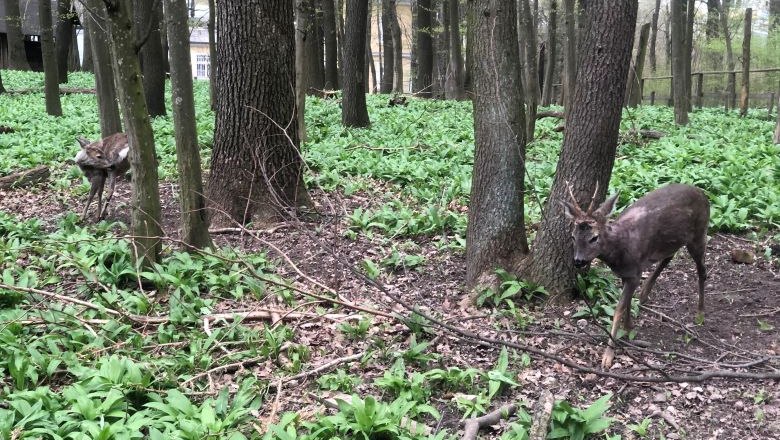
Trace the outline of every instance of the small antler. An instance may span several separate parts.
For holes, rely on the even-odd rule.
[[[591,215],[592,213],[593,206],[598,192],[599,184],[597,180],[594,192],[587,210],[587,215]]]
[[[571,184],[567,181],[565,181],[568,192],[572,201],[572,206],[576,211],[578,216],[584,214],[579,205],[573,193]]]

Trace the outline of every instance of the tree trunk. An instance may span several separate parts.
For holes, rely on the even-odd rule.
[[[729,0],[722,0],[720,12],[720,22],[726,45],[726,70],[732,73],[735,69],[735,64],[733,52],[731,34],[728,25],[728,18],[730,10]],[[726,103],[726,109],[734,109],[736,104],[733,99],[729,98],[735,96],[735,79],[734,75],[727,75],[726,96],[727,96]]]
[[[693,42],[693,37],[695,10],[695,0],[688,0],[685,23],[685,36],[684,59],[685,74],[687,101],[687,110],[688,112],[692,111],[692,64]]]
[[[393,91],[394,64],[393,35],[390,20],[391,6],[395,6],[395,0],[382,0],[381,28],[382,38],[382,46],[384,54],[382,76],[380,84],[380,93],[388,94]]]
[[[295,85],[295,99],[297,122],[298,138],[301,143],[306,142],[305,115],[305,103],[308,84],[308,74],[306,66],[306,51],[305,46],[306,30],[310,25],[311,6],[308,0],[294,0],[295,6]]]
[[[146,268],[159,261],[161,246],[161,214],[156,157],[153,134],[149,115],[144,98],[141,74],[132,27],[131,15],[128,3],[103,0],[106,7],[113,59],[113,66],[118,95],[130,146],[129,159],[132,175],[131,232],[133,239],[134,258],[138,266]]]
[[[70,49],[68,59],[68,71],[74,72],[82,70],[81,67],[80,52],[78,48],[76,30],[74,25],[71,31],[71,37]]]
[[[86,21],[82,21],[82,27],[84,28],[83,35],[83,56],[82,71],[87,72],[94,73],[94,69],[93,56],[91,44],[90,32],[87,31],[86,26],[87,26]]]
[[[542,95],[542,106],[550,106],[552,102],[554,72],[557,55],[556,32],[557,34],[557,0],[551,0],[548,28],[547,51],[547,58],[545,68],[545,74],[544,87]]]
[[[431,5],[431,0],[417,0],[417,17],[416,40],[417,45],[416,56],[417,63],[416,70],[416,76],[414,82],[414,90],[421,98],[431,98],[433,95],[432,85],[433,79],[433,57]]]
[[[774,144],[780,145],[780,88],[779,86],[777,96],[776,94],[778,100],[777,105],[777,109],[776,124],[773,139]],[[2,90],[2,84],[0,78],[0,90]]]
[[[768,16],[769,20],[768,27],[768,34],[769,38],[778,38],[778,30],[780,30],[780,0],[768,0],[769,6]]]
[[[179,180],[181,219],[180,228],[182,240],[190,247],[200,249],[211,246],[211,241],[208,230],[207,214],[203,192],[199,147],[196,127],[192,70],[190,59],[189,29],[186,4],[178,0],[165,0],[166,23],[170,54],[172,102]]]
[[[367,9],[365,43],[365,51],[366,55],[365,59],[366,63],[365,78],[366,76],[366,93],[375,93],[378,89],[378,81],[371,43],[371,20],[373,7],[372,3]],[[368,83],[369,74],[370,74],[372,88]]]
[[[366,103],[365,90],[368,79],[364,75],[366,46],[367,3],[363,0],[347,0],[345,35],[343,54],[344,63],[342,67],[344,77],[342,105],[342,122],[345,126],[354,127],[366,127],[370,125]]]
[[[320,20],[318,17],[314,0],[305,0],[301,2],[303,18],[304,22],[298,26],[298,32],[302,34],[303,42],[303,59],[304,75],[305,81],[303,85],[303,90],[308,94],[314,94],[321,93],[324,87],[324,71],[321,45],[322,47],[322,35],[320,31]]]
[[[6,92],[6,88],[5,90],[2,80],[1,70],[0,72],[0,94],[2,94]]]
[[[657,65],[656,48],[658,29],[658,23],[660,12],[661,0],[656,0],[655,7],[653,11],[651,22],[650,41],[649,56],[649,60],[652,73],[654,74],[656,73]]]
[[[445,89],[447,72],[449,61],[449,37],[450,23],[448,11],[448,0],[442,0],[438,5],[438,9],[433,17],[433,29],[442,31],[434,34],[433,38],[434,54],[434,68],[432,85],[434,97],[438,99],[445,99],[446,93]]]
[[[337,24],[337,44],[338,66],[338,82],[336,88],[341,89],[344,79],[344,51],[345,43],[344,14],[344,0],[336,0],[337,12],[336,16]]]
[[[527,253],[527,244],[523,222],[524,168],[525,147],[523,98],[519,76],[506,74],[520,69],[515,0],[478,0],[476,4],[474,62],[475,97],[473,102],[474,114],[475,148],[473,179],[469,208],[466,251],[467,285],[474,286],[485,283],[485,277],[490,276],[497,267],[509,269],[517,258]]]
[[[69,56],[72,39],[73,29],[73,18],[70,12],[70,0],[58,0],[56,38],[56,57],[58,76],[58,82],[61,84],[68,82],[68,72]]]
[[[162,116],[166,114],[165,101],[165,70],[160,27],[162,11],[159,0],[134,0],[134,8],[136,37],[141,45],[140,52],[141,67],[143,76],[143,91],[150,117]]]
[[[745,11],[743,40],[742,47],[742,80],[740,96],[740,116],[744,117],[747,115],[749,104],[749,86],[750,64],[750,59],[751,55],[750,46],[752,31],[752,9],[748,7]]]
[[[687,88],[687,82],[685,78],[686,72],[685,64],[687,60],[685,54],[685,24],[686,4],[685,0],[671,0],[671,16],[672,65],[675,123],[678,125],[688,125],[688,112],[689,106]]]
[[[90,34],[91,48],[96,85],[96,91],[101,129],[101,137],[104,138],[122,131],[122,125],[117,100],[112,63],[112,57],[108,43],[109,36],[105,27],[106,19],[106,11],[102,0],[87,0],[83,3],[87,9],[84,13],[84,19],[82,23],[86,23],[87,32]]]
[[[473,85],[473,62],[474,35],[476,24],[476,19],[474,14],[475,2],[477,0],[467,0],[465,13],[466,19],[466,43],[465,56],[464,81],[464,93],[470,97],[472,97],[474,92]],[[524,58],[522,51],[523,46],[521,44],[521,63]],[[522,62],[520,75],[522,75]]]
[[[464,99],[463,79],[463,63],[461,45],[459,0],[446,0],[448,2],[449,21],[450,25],[449,40],[449,60],[446,84],[446,98],[451,99],[460,100]]]
[[[19,5],[19,0],[5,0],[6,14],[5,20],[7,29],[6,33],[8,49],[8,68],[11,70],[31,70],[27,60],[24,42],[24,38],[21,27],[21,15]]]
[[[598,183],[597,201],[603,200],[607,191],[616,152],[622,108],[637,15],[637,1],[592,0],[584,3],[590,26],[580,43],[581,54],[574,100],[569,119],[566,124],[565,137],[550,196],[543,212],[543,219],[533,246],[532,258],[520,269],[536,282],[546,287],[549,292],[555,295],[566,293],[573,289],[575,281],[570,229],[559,202],[568,199],[567,183],[571,183],[578,202],[588,200]]]
[[[403,49],[402,34],[397,15],[397,5],[395,0],[391,0],[391,15],[390,19],[392,38],[393,42],[394,60],[393,67],[394,71],[393,90],[394,93],[404,93],[403,53]]]
[[[220,0],[216,20],[217,68],[218,74],[216,78],[218,94],[212,163],[207,191],[212,223],[216,227],[229,226],[235,222],[246,224],[254,219],[260,227],[290,217],[290,210],[311,204],[303,182],[302,160],[300,156],[295,99],[295,38],[293,3],[286,0]],[[364,40],[360,39],[359,47],[362,53]],[[364,13],[360,21],[365,22]]]
[[[565,117],[569,114],[573,100],[576,83],[577,59],[577,36],[575,18],[575,0],[563,0],[566,38],[564,48],[564,72],[563,81],[564,107]]]
[[[522,38],[525,42],[525,54],[526,52],[525,67],[526,78],[525,87],[525,101],[527,110],[526,127],[526,138],[527,142],[531,142],[534,138],[536,114],[540,94],[539,83],[537,73],[537,39],[536,26],[530,5],[528,0],[522,0],[524,3],[522,10],[523,18]]]
[[[708,41],[712,39],[718,38],[720,35],[720,28],[719,7],[718,0],[707,0],[707,17],[705,29],[705,36]]]
[[[336,31],[336,19],[334,5],[334,0],[323,0],[323,24],[324,44],[325,48],[324,57],[325,70],[324,75],[324,85],[325,89],[336,89],[338,84],[338,61]]]
[[[217,59],[216,54],[215,27],[216,14],[215,5],[215,0],[208,0],[209,14],[209,18],[207,26],[209,50],[209,75],[210,97],[210,105],[212,110],[216,110],[217,91],[216,86],[217,83],[216,78]]]
[[[44,73],[45,95],[45,102],[47,114],[54,116],[62,116],[62,111],[59,93],[57,60],[55,53],[51,5],[50,1],[38,1],[38,12],[40,23],[41,41],[41,45]]]
[[[644,63],[648,38],[649,34],[650,23],[645,23],[641,27],[635,59],[630,68],[629,73],[626,98],[626,105],[633,108],[637,107],[641,102],[642,98],[641,81],[643,73]]]

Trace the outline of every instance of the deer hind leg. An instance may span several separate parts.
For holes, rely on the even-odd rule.
[[[633,294],[639,284],[639,277],[623,278],[623,288],[621,298],[615,309],[610,335],[610,339],[602,359],[602,368],[607,369],[611,367],[614,357],[614,343],[620,323],[624,319],[627,326],[631,326],[630,309],[630,305]]]
[[[707,277],[707,273],[706,266],[704,265],[706,242],[706,237],[702,237],[704,238],[686,246],[687,249],[696,264],[698,279],[698,298],[696,322],[703,322],[704,312],[704,288]]]
[[[648,301],[649,294],[661,272],[665,269],[671,260],[672,260],[673,256],[670,256],[660,262],[653,273],[649,279],[647,279],[642,287],[640,294],[640,304],[644,304]]]
[[[105,203],[103,207],[102,211],[99,212],[99,218],[102,219],[107,213],[107,208],[110,201],[113,195],[115,187],[116,180],[116,176],[113,172],[109,172],[108,177],[109,183],[109,187]]]
[[[95,194],[98,194],[98,212],[100,212],[101,206],[101,202],[104,180],[104,176],[98,174],[92,175],[88,178],[90,184],[90,189],[87,202],[84,208],[81,219],[82,222],[86,220],[89,208],[94,198]]]

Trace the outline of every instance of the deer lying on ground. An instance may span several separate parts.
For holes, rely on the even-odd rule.
[[[640,294],[640,303],[644,304],[659,274],[667,266],[679,248],[685,246],[695,262],[698,276],[698,305],[697,322],[702,322],[704,309],[704,288],[706,273],[704,262],[709,216],[709,201],[703,192],[694,186],[679,184],[670,184],[646,194],[623,212],[615,221],[607,222],[608,216],[613,212],[617,198],[617,194],[608,199],[593,212],[593,198],[587,211],[581,211],[570,189],[571,202],[563,202],[564,214],[573,221],[572,236],[574,243],[574,265],[579,268],[585,267],[596,257],[603,261],[622,279],[623,287],[621,299],[615,309],[608,347],[602,359],[602,368],[610,368],[615,354],[613,348],[619,323],[623,319],[627,330],[632,327],[629,306],[634,292],[640,283],[642,271],[652,264],[659,263],[654,272],[645,282]]]
[[[129,150],[127,135],[123,133],[117,133],[95,142],[91,142],[79,136],[77,140],[81,147],[74,160],[90,182],[90,190],[87,203],[82,214],[82,222],[86,219],[89,207],[96,193],[98,194],[97,220],[102,219],[106,212],[108,204],[113,196],[116,178],[124,175],[130,167],[127,158]],[[109,184],[109,190],[104,205],[102,201],[102,194],[107,177]]]

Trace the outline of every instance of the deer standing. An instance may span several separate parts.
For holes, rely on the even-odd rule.
[[[129,168],[127,157],[129,150],[128,137],[123,133],[117,133],[95,142],[91,142],[83,137],[78,137],[77,140],[81,147],[74,160],[90,182],[90,190],[88,200],[82,215],[82,222],[86,219],[89,207],[95,195],[98,195],[97,221],[105,215],[107,207],[114,193],[116,178],[125,174]],[[102,201],[102,194],[107,177],[109,182],[109,190],[104,205]]]
[[[615,207],[617,193],[609,198],[593,212],[593,198],[587,211],[581,211],[569,187],[571,202],[562,202],[565,216],[573,221],[572,234],[574,245],[574,265],[579,268],[585,267],[596,257],[605,262],[623,281],[622,296],[615,309],[608,347],[602,359],[602,368],[609,368],[612,364],[614,353],[613,347],[619,323],[623,318],[627,329],[632,327],[629,305],[634,292],[640,283],[642,271],[653,264],[658,263],[656,269],[643,286],[640,295],[640,303],[644,304],[658,276],[681,247],[685,246],[695,262],[698,276],[698,296],[697,321],[703,320],[704,304],[704,286],[707,274],[704,263],[709,217],[709,201],[701,190],[693,186],[681,184],[670,184],[646,194],[623,212],[615,221],[606,222]]]

